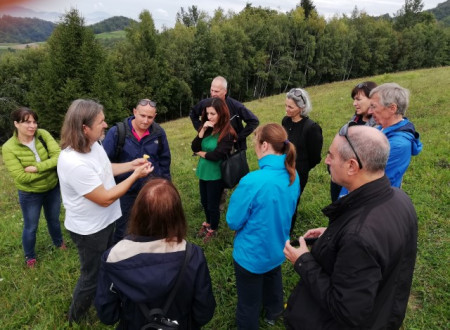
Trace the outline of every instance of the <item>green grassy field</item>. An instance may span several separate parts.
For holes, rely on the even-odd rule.
[[[126,37],[126,33],[125,30],[121,30],[119,31],[108,32],[97,34],[95,35],[96,39],[123,39]]]
[[[421,154],[413,159],[403,181],[403,188],[413,200],[419,219],[419,250],[411,295],[403,329],[450,329],[450,286],[449,202],[450,198],[450,111],[450,67],[440,68],[381,75],[369,78],[379,84],[387,82],[396,82],[411,90],[411,101],[407,116],[413,122],[420,133],[424,148]],[[71,295],[79,273],[77,252],[67,233],[63,233],[68,246],[68,251],[60,251],[53,248],[46,227],[45,220],[41,220],[36,246],[38,265],[32,270],[24,268],[21,235],[23,223],[15,187],[3,165],[0,165],[0,287],[0,329],[59,329],[69,327],[65,317],[71,300]],[[205,329],[235,329],[234,315],[236,298],[232,260],[233,232],[228,229],[223,214],[218,237],[206,246],[194,236],[203,219],[203,212],[200,203],[197,180],[194,170],[198,159],[191,156],[190,143],[196,133],[187,117],[163,124],[168,136],[172,154],[172,178],[181,193],[189,227],[188,239],[204,248],[211,272],[217,307],[214,318]],[[351,117],[353,110],[350,92],[354,85],[368,78],[329,84],[307,88],[312,98],[313,110],[310,117],[322,125],[324,136],[323,158],[333,138],[340,127]],[[329,177],[323,162],[311,172],[309,182],[301,201],[296,231],[299,235],[311,227],[326,226],[327,221],[320,210],[329,204]],[[246,104],[260,119],[261,123],[275,122],[280,123],[284,113],[284,94],[250,102]],[[289,262],[285,262],[283,266],[285,300],[299,279]],[[99,323],[93,310],[89,322],[73,328],[111,329]],[[256,158],[250,142],[247,154],[251,169],[257,169]],[[273,329],[283,329],[282,321],[278,321]]]

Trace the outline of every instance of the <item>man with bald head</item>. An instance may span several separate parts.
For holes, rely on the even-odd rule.
[[[217,97],[223,99],[226,103],[230,112],[230,122],[238,136],[237,141],[238,147],[242,150],[247,150],[246,139],[256,128],[259,124],[258,118],[247,108],[243,104],[227,95],[227,82],[225,78],[221,76],[216,76],[211,83],[210,94],[211,98]],[[209,99],[204,99],[195,105],[191,110],[189,115],[193,125],[197,132],[201,124],[200,117]],[[246,126],[244,127],[242,122],[245,122]]]
[[[301,278],[288,301],[284,317],[286,329],[345,329],[349,328],[368,329],[398,329],[402,324],[405,314],[410,291],[417,250],[417,216],[411,201],[402,190],[392,187],[385,173],[385,168],[389,155],[389,143],[385,135],[377,129],[366,126],[352,126],[344,125],[331,143],[325,163],[329,166],[332,181],[348,189],[349,193],[322,210],[329,219],[328,227],[308,230],[303,237],[299,238],[300,248],[295,248],[287,241],[284,250],[285,255]],[[304,238],[318,238],[309,251]]]

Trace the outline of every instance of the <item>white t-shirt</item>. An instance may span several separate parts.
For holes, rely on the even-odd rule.
[[[102,185],[108,190],[115,186],[115,182],[112,171],[112,167],[106,153],[100,144],[94,143],[91,148],[90,152],[83,154],[68,148],[62,150],[58,159],[57,170],[60,183],[62,199],[66,211],[64,224],[67,230],[82,235],[88,235],[96,233],[105,228],[121,216],[121,210],[119,200],[106,207],[100,206],[83,196],[91,192],[96,188]]]

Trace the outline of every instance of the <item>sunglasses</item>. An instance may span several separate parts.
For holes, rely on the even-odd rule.
[[[360,169],[364,168],[363,167],[360,159],[348,136],[348,129],[349,127],[357,125],[357,123],[355,122],[350,122],[346,124],[339,130],[339,136],[341,136],[345,137],[349,144],[356,157],[358,164]]]
[[[361,89],[365,87],[367,87],[367,83],[365,81],[364,83],[360,83],[356,85],[356,88]]]
[[[300,98],[301,98],[301,99],[306,106],[306,102],[301,90],[302,89],[296,88],[294,88],[289,91],[289,94],[293,94],[295,97]]]
[[[153,101],[149,99],[144,99],[140,100],[138,104],[142,106],[150,105],[152,107],[156,107],[156,102]]]

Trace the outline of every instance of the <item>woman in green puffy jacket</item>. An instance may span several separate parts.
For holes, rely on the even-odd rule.
[[[41,210],[43,208],[49,232],[54,245],[62,249],[66,249],[62,236],[59,218],[61,201],[59,184],[56,169],[60,148],[48,131],[37,128],[38,115],[24,106],[14,111],[11,115],[15,128],[14,134],[2,147],[3,160],[18,189],[19,201],[23,215],[24,225],[22,237],[26,265],[32,269],[36,263],[35,246],[36,236]]]

